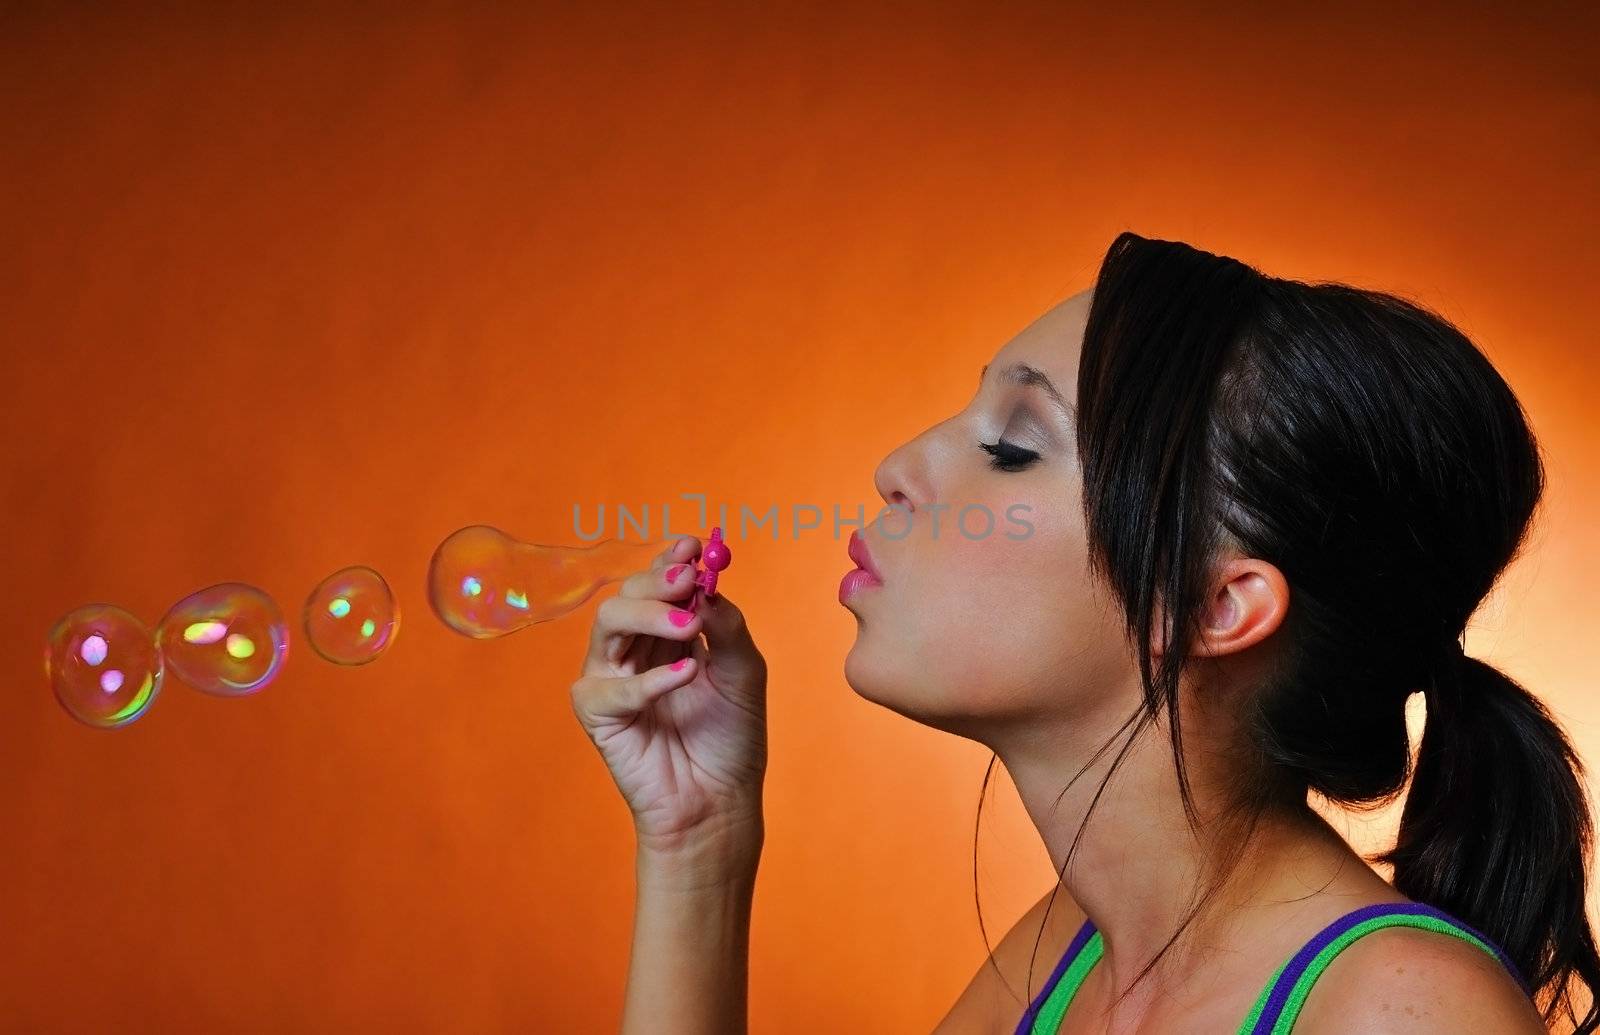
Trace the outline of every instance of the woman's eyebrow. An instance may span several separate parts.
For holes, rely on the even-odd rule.
[[[1022,386],[1042,388],[1051,400],[1069,420],[1075,419],[1075,409],[1063,396],[1048,376],[1042,371],[1028,364],[1019,362],[1011,364],[1003,369],[1000,376]],[[987,363],[980,372],[979,383],[980,387],[989,368]]]

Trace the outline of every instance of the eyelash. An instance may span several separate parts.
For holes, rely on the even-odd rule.
[[[1002,439],[992,443],[980,443],[980,448],[992,456],[991,467],[999,470],[1011,472],[1020,471],[1039,459],[1041,454],[1007,443]]]

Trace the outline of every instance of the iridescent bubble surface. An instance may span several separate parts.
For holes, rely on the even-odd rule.
[[[382,575],[370,567],[354,566],[336,572],[324,579],[308,596],[302,618],[307,641],[321,657],[336,664],[351,666],[370,663],[385,652],[398,634],[400,618],[399,608],[390,587]]]
[[[286,660],[289,642],[287,626],[280,609],[268,594],[248,584],[233,582],[214,585],[183,598],[168,611],[157,631],[157,640],[170,672],[192,688],[221,696],[243,696],[259,691],[277,676]]]
[[[429,563],[428,596],[431,609],[449,628],[468,637],[483,639],[498,637],[570,612],[606,583],[619,580],[649,565],[653,557],[675,536],[635,541],[606,540],[585,549],[524,543],[489,525],[474,525],[457,530],[440,543]]]
[[[164,678],[163,660],[151,629],[128,611],[110,604],[90,604],[67,613],[54,625],[48,636],[45,655],[45,674],[59,703],[71,716],[88,725],[109,730],[123,726],[142,716],[156,699]]]

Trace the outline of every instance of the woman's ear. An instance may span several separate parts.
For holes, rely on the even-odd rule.
[[[1200,615],[1201,637],[1191,648],[1195,656],[1217,657],[1247,649],[1272,635],[1279,627],[1286,616],[1289,603],[1289,586],[1275,565],[1257,558],[1241,557],[1225,561],[1215,574]],[[1166,652],[1166,634],[1159,624],[1152,631],[1152,653],[1158,657]]]
[[[1201,617],[1201,639],[1194,649],[1197,655],[1216,657],[1244,650],[1271,636],[1281,625],[1287,614],[1289,603],[1289,586],[1275,565],[1256,558],[1234,558],[1224,563],[1214,580]]]

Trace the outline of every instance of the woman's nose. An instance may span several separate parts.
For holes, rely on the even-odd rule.
[[[895,449],[878,466],[874,475],[875,489],[886,504],[909,514],[930,498],[926,494],[925,434]]]

